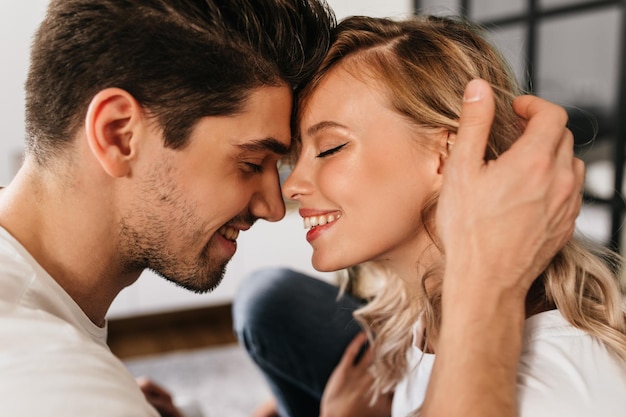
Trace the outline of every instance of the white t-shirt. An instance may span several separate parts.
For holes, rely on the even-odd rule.
[[[578,417],[626,417],[626,363],[608,350],[602,342],[569,324],[557,309],[535,315],[526,320],[522,352],[517,379],[519,417],[553,417],[557,416]],[[422,405],[436,355],[422,353],[418,348],[423,330],[418,322],[414,330],[415,345],[408,353],[411,372],[396,388],[393,400],[392,417],[404,417]]]
[[[57,283],[5,229],[0,226],[0,414],[13,417],[55,416],[72,417],[158,417],[158,413],[148,404],[133,377],[120,360],[111,353],[106,343],[107,330],[94,325],[76,303]]]

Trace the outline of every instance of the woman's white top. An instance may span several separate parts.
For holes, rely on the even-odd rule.
[[[553,417],[557,416],[576,417],[600,416],[605,417],[626,417],[626,363],[606,348],[602,342],[567,322],[558,310],[551,310],[527,318],[517,380],[519,417]],[[392,409],[392,417],[404,417],[419,407],[423,402],[436,355],[423,353],[417,346],[422,346],[423,326],[418,322],[414,328],[414,341],[412,349],[408,353],[409,373],[396,387]]]

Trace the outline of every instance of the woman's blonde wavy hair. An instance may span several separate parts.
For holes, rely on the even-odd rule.
[[[496,112],[485,159],[495,159],[520,136],[523,126],[512,109],[512,101],[521,91],[510,69],[498,51],[487,41],[482,29],[460,18],[420,16],[402,21],[364,17],[348,18],[339,24],[329,51],[321,66],[298,96],[299,110],[305,109],[309,97],[326,74],[340,63],[354,76],[371,81],[382,87],[395,110],[420,127],[443,129],[456,134],[465,85],[473,78],[486,79],[493,87],[496,101]],[[626,324],[622,294],[617,276],[621,263],[619,256],[600,246],[572,238],[532,286],[527,299],[527,312],[558,308],[570,323],[603,341],[613,352],[626,361]],[[373,287],[369,302],[354,314],[370,334],[375,355],[372,371],[376,379],[374,389],[376,394],[392,391],[408,370],[406,354],[413,340],[412,328],[419,316],[424,320],[426,341],[435,339],[440,323],[442,262],[430,266],[420,277],[416,269],[415,287],[408,291],[406,280],[378,271],[382,285]],[[434,246],[444,256],[433,227],[438,195],[433,195],[422,210],[422,223]],[[350,271],[353,278],[372,277],[371,269],[359,265]]]

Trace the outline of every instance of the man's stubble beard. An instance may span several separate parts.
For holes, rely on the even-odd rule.
[[[176,285],[196,293],[206,293],[212,291],[222,282],[229,259],[218,260],[211,256],[211,246],[216,243],[211,239],[204,248],[202,252],[193,263],[189,260],[182,260],[167,247],[168,237],[166,227],[152,227],[150,232],[143,228],[142,232],[135,231],[123,220],[120,225],[120,241],[121,267],[122,273],[134,273],[148,269]]]

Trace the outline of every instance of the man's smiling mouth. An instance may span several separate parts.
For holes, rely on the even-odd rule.
[[[228,240],[235,242],[238,236],[240,231],[236,229],[226,225],[221,227],[218,231],[219,234],[223,236]]]

